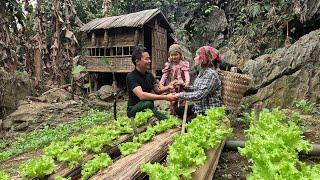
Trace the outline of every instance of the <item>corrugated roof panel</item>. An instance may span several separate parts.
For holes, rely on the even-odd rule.
[[[137,27],[142,26],[155,16],[160,13],[165,18],[161,11],[158,9],[152,9],[150,10],[146,10],[138,12],[127,14],[125,15],[108,17],[95,19],[86,24],[80,28],[80,31],[89,31],[99,29],[105,29],[121,27]],[[167,22],[169,27],[170,27],[169,23],[166,21]]]

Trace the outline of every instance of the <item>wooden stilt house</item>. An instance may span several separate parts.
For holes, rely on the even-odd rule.
[[[158,9],[151,9],[119,16],[114,16],[95,19],[86,24],[79,30],[87,34],[87,38],[83,52],[86,63],[86,67],[89,72],[98,72],[118,74],[131,72],[134,68],[131,59],[131,54],[135,47],[139,45],[146,47],[150,55],[152,61],[151,70],[155,75],[161,74],[161,69],[163,69],[168,57],[168,48],[174,41],[171,35],[173,31],[163,13]]]

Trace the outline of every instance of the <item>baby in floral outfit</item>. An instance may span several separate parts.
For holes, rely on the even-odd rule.
[[[169,47],[169,56],[170,54],[169,60],[170,61],[165,64],[165,68],[162,71],[163,74],[160,83],[163,85],[167,84],[168,82],[175,81],[177,82],[175,92],[177,93],[182,92],[184,91],[184,87],[188,86],[190,82],[189,67],[189,62],[185,60],[183,56],[183,52],[180,45],[176,44],[174,44]],[[176,110],[178,106],[184,106],[185,104],[185,100],[178,100],[180,101],[175,101],[171,102],[169,107],[171,115],[176,115]]]

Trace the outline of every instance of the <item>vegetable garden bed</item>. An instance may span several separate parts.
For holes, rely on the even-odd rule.
[[[158,162],[164,158],[167,152],[169,144],[171,144],[173,140],[173,136],[178,133],[180,129],[176,128],[168,131],[168,132],[155,136],[152,141],[144,145],[135,153],[124,157],[113,163],[110,167],[94,176],[91,179],[97,180],[102,179],[116,179],[120,180],[129,179],[141,179],[144,175],[140,171],[140,165],[147,162]]]

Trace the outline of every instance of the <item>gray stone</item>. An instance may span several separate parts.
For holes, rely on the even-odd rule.
[[[98,97],[102,100],[111,100],[113,96],[114,91],[112,87],[113,86],[105,85],[101,87],[97,92]]]
[[[270,108],[273,107],[279,107],[284,108],[293,105],[295,101],[304,99],[320,104],[320,29],[308,34],[302,37],[294,44],[287,48],[282,48],[275,51],[274,53],[261,56],[253,60],[248,61],[245,65],[244,72],[253,77],[253,80],[251,84],[251,92],[255,92],[244,98],[244,103],[250,105],[260,102],[266,107]]]
[[[222,53],[223,58],[223,62],[229,65],[234,66],[238,66],[238,57],[236,53],[230,49],[226,47],[221,49],[220,50],[221,55]]]
[[[4,129],[13,129],[21,124],[25,122],[29,122],[34,120],[38,113],[40,112],[47,107],[51,106],[49,105],[51,104],[36,102],[30,102],[32,103],[24,104],[18,107],[18,109],[9,115],[3,120],[4,122]]]
[[[8,114],[12,113],[13,111],[17,109],[19,101],[24,99],[27,96],[31,95],[33,88],[33,83],[31,79],[27,73],[14,73],[12,74],[7,72],[2,68],[0,68],[0,107],[5,109],[4,110],[4,111],[0,113],[0,117],[4,117]]]
[[[64,89],[56,88],[53,89],[50,89],[50,90],[44,93],[39,97],[42,99],[46,99],[48,103],[64,102],[72,99],[70,98],[72,97],[71,93],[70,93]]]

